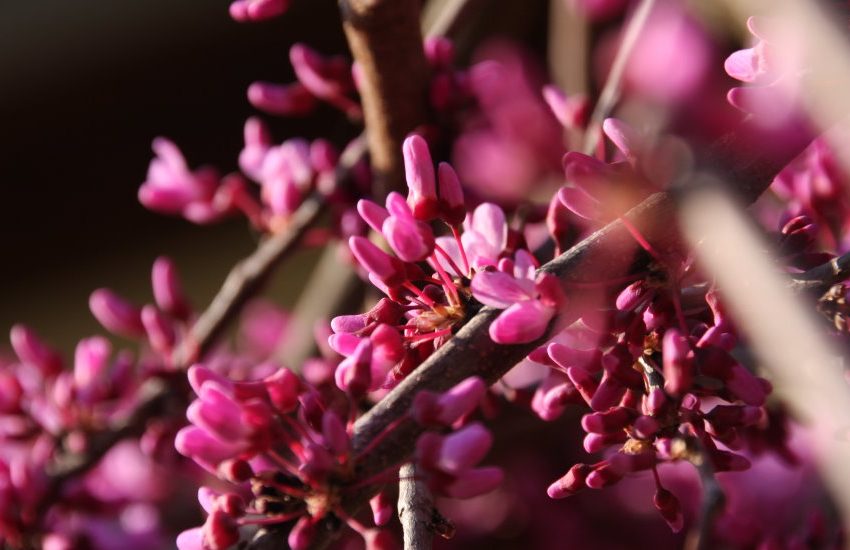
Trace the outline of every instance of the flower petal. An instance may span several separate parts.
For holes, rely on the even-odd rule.
[[[534,286],[533,281],[526,279],[517,279],[506,273],[495,271],[486,271],[476,274],[473,278],[471,286],[474,297],[483,304],[499,308],[508,308],[519,302],[531,300],[534,296]]]
[[[555,313],[554,309],[545,306],[537,300],[529,300],[514,304],[503,312],[490,326],[489,333],[492,339],[499,344],[511,344],[531,342],[543,335],[548,324]]]

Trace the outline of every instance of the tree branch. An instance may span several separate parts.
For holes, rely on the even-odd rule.
[[[434,514],[434,508],[433,497],[424,483],[416,479],[416,467],[414,463],[408,463],[401,467],[400,474],[398,508],[398,516],[402,525],[405,550],[430,550],[432,546],[433,535],[432,518]]]
[[[404,137],[426,120],[427,104],[428,66],[424,55],[420,25],[420,0],[340,0],[339,4],[343,19],[343,26],[352,54],[361,71],[360,88],[372,167],[375,177],[373,196],[381,201],[390,191],[403,187],[404,175],[401,148]]]
[[[817,294],[821,294],[827,291],[829,288],[850,278],[850,252],[838,257],[834,258],[828,262],[818,266],[800,274],[795,274],[791,276],[791,280],[789,284],[792,290],[797,291],[811,291]]]
[[[262,242],[252,254],[240,261],[232,268],[219,291],[206,309],[194,323],[189,333],[173,355],[173,364],[184,368],[205,354],[214,343],[232,318],[237,315],[246,301],[260,289],[268,276],[287,254],[293,250],[304,232],[321,214],[324,201],[320,196],[314,195],[305,200],[291,217],[285,230],[272,235]]]
[[[589,283],[618,278],[628,271],[646,267],[646,255],[635,253],[634,239],[620,218],[592,234],[563,254],[542,267],[539,271],[557,276],[569,298],[566,308],[559,313],[544,336],[529,344],[497,345],[489,337],[489,327],[502,310],[486,306],[439,349],[355,423],[352,441],[355,455],[366,448],[385,427],[405,417],[416,394],[422,390],[443,391],[471,376],[478,376],[492,384],[538,346],[548,340],[555,331],[573,322],[582,312],[584,293],[574,291],[570,283]],[[772,147],[757,148],[750,141],[755,130],[745,122],[733,133],[724,137],[705,156],[701,165],[713,166],[714,173],[735,174],[741,199],[750,204],[768,188],[776,174],[808,145],[810,139],[803,138]],[[647,240],[662,257],[676,257],[681,254],[683,245],[677,232],[675,191],[653,194],[624,216]],[[423,430],[412,421],[401,422],[356,465],[354,479],[366,479],[406,460]],[[373,489],[366,487],[345,492],[342,505],[347,513],[355,513],[372,495]],[[314,542],[313,548],[325,548],[332,535],[327,529],[319,529],[320,538]]]

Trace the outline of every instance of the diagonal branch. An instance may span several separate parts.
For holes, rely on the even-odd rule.
[[[405,417],[415,395],[421,390],[442,391],[471,376],[479,376],[489,383],[496,381],[535,348],[545,342],[558,329],[574,321],[582,310],[582,297],[570,284],[615,279],[627,271],[645,267],[648,258],[640,254],[633,264],[634,241],[628,228],[621,219],[610,223],[543,267],[539,270],[557,276],[569,297],[567,306],[550,325],[546,334],[535,342],[513,345],[497,345],[490,339],[488,329],[502,310],[486,306],[474,317],[446,344],[438,350],[355,423],[353,438],[354,455],[367,447],[387,426]],[[720,140],[704,157],[700,164],[712,166],[715,173],[735,174],[739,196],[749,204],[766,190],[777,173],[809,144],[809,140],[804,138],[775,147],[756,147],[751,143],[753,128],[745,122],[736,131]],[[653,194],[623,217],[639,231],[662,257],[675,257],[683,251],[680,237],[672,228],[677,227],[675,191]],[[408,459],[422,430],[412,422],[402,422],[371,451],[357,466],[354,479],[366,479]],[[372,488],[348,491],[341,504],[347,513],[355,513],[372,495]],[[315,541],[314,548],[324,548],[330,541],[330,531],[318,529],[324,538]]]

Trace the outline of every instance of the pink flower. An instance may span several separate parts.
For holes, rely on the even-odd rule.
[[[229,205],[222,205],[213,200],[219,185],[219,176],[214,169],[206,167],[193,172],[188,167],[182,154],[175,144],[166,138],[155,138],[152,147],[156,155],[150,164],[146,180],[139,189],[138,197],[140,202],[149,209],[166,214],[179,214],[196,223],[209,223],[224,217],[230,210]]]
[[[510,273],[502,271],[482,271],[473,277],[471,287],[474,297],[483,304],[506,310],[490,325],[489,333],[493,341],[502,344],[510,344],[531,342],[542,336],[563,300],[563,296],[555,278],[545,273],[534,279],[534,260],[528,252],[521,250],[516,253],[516,263]]]
[[[436,217],[438,211],[437,188],[435,173],[433,163],[428,146],[424,139],[418,135],[413,135],[405,139],[403,146],[406,179],[409,190],[408,201],[416,219],[428,221]]]
[[[478,423],[472,423],[458,431],[445,436],[430,432],[425,433],[416,441],[416,461],[428,475],[429,484],[432,489],[454,498],[468,498],[491,491],[501,483],[503,475],[500,469],[492,467],[475,468],[474,466],[483,459],[492,444],[492,436],[484,426]]]
[[[236,0],[230,5],[229,10],[231,17],[235,20],[241,22],[249,22],[265,20],[281,15],[289,8],[290,0]]]

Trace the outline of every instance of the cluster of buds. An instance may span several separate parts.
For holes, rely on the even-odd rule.
[[[198,497],[208,516],[203,526],[185,531],[177,540],[180,550],[226,549],[240,541],[242,527],[275,525],[296,521],[288,537],[291,548],[306,548],[311,542],[321,521],[344,522],[365,540],[369,549],[393,548],[390,533],[380,528],[392,517],[383,492],[372,500],[375,527],[365,527],[340,507],[346,492],[364,486],[354,475],[358,463],[368,457],[370,447],[356,454],[351,448],[350,433],[358,412],[354,405],[357,392],[342,393],[329,379],[314,387],[283,367],[262,380],[235,382],[198,364],[189,369],[189,380],[198,397],[189,407],[186,415],[192,423],[177,434],[176,445],[178,451],[224,481],[235,484],[234,492],[218,494],[204,487]],[[406,421],[415,421],[433,431],[457,426],[458,431],[445,436],[429,430],[419,438],[417,459],[426,482],[437,493],[464,499],[491,491],[501,480],[501,470],[492,467],[474,468],[488,450],[492,437],[479,423],[466,424],[487,390],[482,380],[472,378],[442,394],[420,393]],[[399,477],[397,466],[367,482],[378,485]],[[394,427],[390,426],[377,440],[383,439]]]
[[[151,278],[154,303],[138,307],[108,288],[97,289],[90,295],[89,306],[94,317],[111,333],[127,338],[145,341],[156,356],[157,361],[152,362],[151,368],[171,366],[172,355],[177,345],[187,337],[189,328],[194,320],[194,311],[184,291],[174,263],[168,257],[159,257],[153,264]]]
[[[14,546],[36,543],[28,537],[41,533],[44,545],[96,539],[110,521],[104,511],[105,506],[152,516],[152,524],[157,524],[155,506],[164,494],[154,489],[163,483],[163,472],[157,470],[151,456],[157,452],[167,429],[162,423],[153,422],[141,440],[125,442],[115,446],[82,482],[68,487],[56,486],[53,477],[67,467],[62,457],[86,453],[95,445],[98,432],[125,419],[143,398],[139,390],[148,373],[126,349],[114,354],[109,340],[99,336],[83,339],[77,344],[72,368],[66,369],[61,356],[46,344],[28,327],[17,325],[11,330],[11,343],[17,357],[0,365],[0,522],[0,540]],[[112,537],[99,540],[97,544],[128,544],[133,537],[126,531],[116,530]],[[143,484],[149,490],[129,489],[120,477]],[[159,533],[150,533],[149,544]]]

